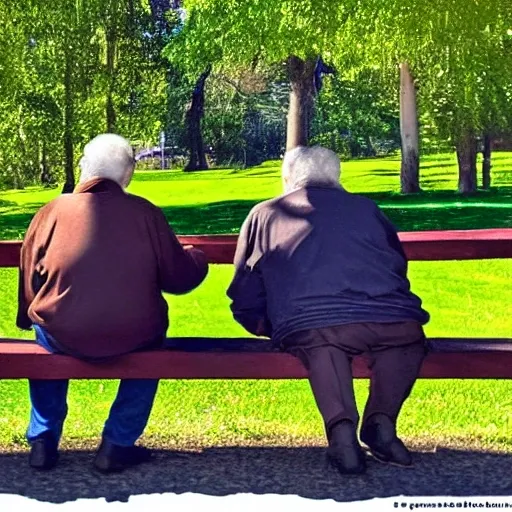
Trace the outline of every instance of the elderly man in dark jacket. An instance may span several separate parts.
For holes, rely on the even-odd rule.
[[[287,153],[283,163],[284,196],[256,205],[242,226],[235,258],[235,275],[228,291],[234,318],[253,334],[269,337],[284,350],[300,358],[308,371],[313,393],[324,421],[329,447],[327,452],[329,460],[342,473],[363,473],[366,468],[366,460],[357,436],[358,416],[352,382],[351,361],[354,355],[368,353],[372,370],[370,393],[363,416],[360,438],[379,461],[408,466],[412,464],[411,455],[396,434],[397,417],[417,378],[425,352],[425,338],[422,325],[429,321],[428,313],[422,309],[420,299],[411,292],[407,274],[407,262],[395,229],[372,200],[345,191],[339,184],[340,162],[335,153],[320,147],[299,147]]]
[[[162,293],[183,294],[197,287],[207,275],[208,265],[203,253],[191,247],[183,248],[168,224],[161,210],[142,198],[124,193],[134,173],[135,162],[130,144],[120,136],[106,133],[93,139],[85,148],[81,163],[81,179],[73,194],[62,195],[39,210],[33,219],[25,236],[21,253],[17,326],[23,329],[34,328],[37,342],[49,351],[92,361],[109,359],[130,352],[157,347],[163,344],[168,326],[168,307]],[[134,444],[146,427],[158,385],[158,380],[122,380],[103,432],[103,439],[94,462],[97,469],[104,472],[117,471],[148,460],[151,451]],[[30,380],[31,414],[27,437],[31,446],[30,465],[38,469],[50,469],[57,463],[58,453],[57,449],[67,411],[68,380]]]

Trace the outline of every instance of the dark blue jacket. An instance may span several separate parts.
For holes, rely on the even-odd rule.
[[[407,321],[428,322],[430,316],[421,306],[421,300],[411,292],[407,272],[407,261],[395,229],[373,201],[338,188],[307,187],[262,203],[253,208],[242,227],[235,257],[235,275],[227,294],[232,300],[231,308],[235,319],[253,334],[271,336],[276,343],[295,331],[307,329],[362,322],[389,323]]]

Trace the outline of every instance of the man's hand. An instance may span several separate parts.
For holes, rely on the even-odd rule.
[[[255,335],[260,336],[270,337],[270,334],[267,329],[267,323],[266,319],[262,318],[258,321],[258,323],[255,331]]]
[[[185,245],[187,246],[183,246],[183,248],[194,260],[198,266],[203,267],[203,266],[207,267],[208,265],[208,260],[205,254],[202,250],[198,249],[192,245]]]

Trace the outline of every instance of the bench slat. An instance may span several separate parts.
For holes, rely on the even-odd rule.
[[[142,352],[126,355],[106,363],[89,363],[67,356],[50,354],[34,343],[21,340],[5,340],[0,343],[0,379],[32,378],[43,379],[108,379],[131,378],[200,379],[300,379],[308,377],[306,371],[298,359],[292,356],[273,350],[268,341],[246,338],[226,339],[204,338],[174,338],[167,341],[175,349]],[[485,378],[505,379],[512,378],[512,340],[504,339],[430,339],[430,351],[422,367],[421,378],[469,378],[476,379]],[[354,358],[353,372],[355,378],[369,378],[365,357]]]
[[[512,229],[498,229],[467,230],[453,231],[438,231],[404,232],[399,233],[405,252],[410,260],[422,261],[512,258]],[[205,252],[210,263],[229,264],[233,261],[238,235],[185,235],[177,237],[183,245],[193,245]],[[17,267],[19,263],[19,255],[22,241],[0,241],[0,267]]]

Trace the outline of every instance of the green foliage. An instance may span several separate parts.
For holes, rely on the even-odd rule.
[[[249,166],[269,158],[278,158],[283,152],[289,87],[283,62],[292,54],[305,59],[321,55],[327,63],[336,65],[337,76],[324,79],[324,86],[316,102],[312,141],[333,148],[345,157],[387,153],[397,146],[398,64],[407,59],[417,80],[423,151],[447,150],[468,129],[500,135],[512,130],[512,33],[509,1],[399,0],[349,0],[338,3],[327,0],[188,0],[183,4],[188,14],[183,28],[175,11],[166,12],[165,31],[152,17],[148,2],[140,0],[68,0],[15,2],[0,0],[0,15],[4,23],[0,32],[0,187],[22,187],[39,181],[44,160],[55,181],[63,176],[65,154],[63,145],[66,113],[72,112],[71,126],[75,165],[86,140],[107,129],[107,118],[114,123],[114,130],[129,137],[137,147],[157,145],[159,131],[164,129],[170,145],[185,149],[184,115],[196,80],[207,64],[215,64],[206,87],[204,139],[217,165]],[[65,83],[66,61],[72,62],[69,96]]]
[[[323,89],[317,100],[315,116],[312,129],[313,133],[312,142],[328,147],[346,157],[354,157],[384,155],[397,150],[400,144],[398,109],[395,96],[396,90],[387,88],[376,71],[368,68],[362,70],[353,77],[344,79],[338,75],[325,80]]]
[[[167,55],[173,60],[182,63],[187,69],[200,69],[205,63],[215,63],[219,66],[241,67],[259,62],[269,64],[284,61],[292,54],[304,59],[335,51],[336,35],[349,4],[356,4],[355,0],[340,4],[327,0],[256,0],[251,2],[244,0],[189,0],[184,2],[187,18],[184,28],[176,39],[168,46]]]
[[[512,47],[511,10],[508,0],[469,1],[440,0],[425,3],[421,0],[367,0],[336,2],[304,0],[299,1],[189,0],[185,2],[188,15],[184,28],[166,49],[167,56],[183,69],[199,69],[207,63],[214,63],[216,68],[232,73],[285,61],[291,54],[306,59],[320,55],[327,61],[336,65],[339,77],[336,87],[342,95],[337,97],[327,88],[319,98],[313,127],[314,141],[329,146],[344,154],[372,154],[373,139],[393,141],[383,147],[395,147],[398,137],[396,119],[398,108],[398,65],[405,60],[410,64],[419,87],[420,113],[427,126],[421,128],[427,150],[438,150],[456,142],[468,131],[500,133],[512,128]],[[373,114],[368,110],[369,102],[360,100],[366,95],[385,99],[386,105],[375,105]],[[351,82],[357,91],[347,91]],[[339,135],[349,131],[354,136]],[[364,75],[372,77],[369,84]]]
[[[205,117],[203,127],[203,134],[207,145],[212,147],[214,151],[213,158],[216,165],[234,165],[246,167],[258,164],[267,159],[280,158],[284,144],[285,113],[287,97],[287,91],[282,92],[282,84],[276,82],[257,84],[261,77],[245,75],[236,79],[221,74],[210,76],[206,93]]]
[[[159,56],[162,44],[151,39],[152,20],[144,2],[133,0],[56,0],[51,3],[33,0],[21,3],[14,3],[0,0],[0,13],[6,25],[0,40],[0,56],[7,55],[2,61],[0,83],[0,186],[19,186],[36,181],[39,175],[44,150],[48,166],[56,178],[61,177],[64,164],[64,149],[62,143],[66,126],[66,114],[69,118],[76,165],[82,147],[90,138],[107,130],[108,107],[109,97],[111,101],[111,119],[115,122],[114,131],[128,137],[140,145],[152,144],[165,121],[167,102],[166,64]],[[68,83],[66,81],[66,62],[70,62]]]
[[[398,64],[405,61],[410,64],[418,86],[420,110],[436,125],[436,131],[442,139],[450,139],[455,144],[469,129],[477,133],[490,129],[495,133],[512,127],[512,52],[511,9],[509,0],[468,1],[440,0],[434,2],[389,0],[385,2],[375,0],[362,3],[368,8],[356,10],[347,22],[340,39],[348,47],[352,41],[357,43],[351,45],[350,59],[345,55],[339,62],[350,62],[351,67],[360,68],[377,65],[384,76],[392,80],[398,73]]]

